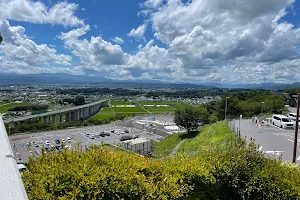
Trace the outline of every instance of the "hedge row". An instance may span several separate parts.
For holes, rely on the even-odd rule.
[[[30,199],[222,199],[226,200],[233,199],[300,199],[300,170],[298,166],[288,165],[274,159],[267,158],[252,144],[247,146],[242,142],[236,142],[227,150],[220,151],[216,148],[202,151],[198,154],[191,156],[180,154],[166,160],[151,159],[137,156],[129,153],[113,151],[105,147],[97,147],[85,153],[76,151],[48,154],[29,162],[28,166],[29,172],[24,174],[23,179],[28,195]]]

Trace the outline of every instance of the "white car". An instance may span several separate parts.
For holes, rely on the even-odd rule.
[[[69,137],[67,137],[67,142],[71,143],[71,138]]]
[[[95,139],[95,137],[96,136],[92,135],[91,134],[90,139]]]
[[[50,145],[50,142],[48,140],[44,143],[48,146]]]
[[[290,118],[286,117],[288,116],[280,115],[273,115],[272,118],[272,124],[276,126],[284,129],[289,128],[294,128],[294,122],[291,121]]]

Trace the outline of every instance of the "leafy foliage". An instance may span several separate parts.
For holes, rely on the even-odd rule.
[[[36,160],[30,160],[28,167],[29,172],[23,175],[24,184],[30,199],[97,199],[177,199],[183,197],[188,190],[188,186],[182,181],[183,177],[180,173],[169,171],[161,161],[142,158],[136,155],[122,152],[115,152],[103,147],[98,147],[91,150],[86,153],[76,151],[57,153],[48,155],[44,155]]]
[[[216,199],[225,200],[238,199],[253,200],[300,199],[300,170],[299,166],[287,164],[277,160],[268,158],[261,152],[257,148],[253,143],[246,145],[244,141],[235,140],[224,149],[220,150],[219,146],[213,146],[190,156],[186,154],[176,154],[174,158],[163,160],[145,158],[126,152],[120,152],[102,147],[95,147],[86,153],[78,151],[64,151],[60,153],[47,153],[35,160],[31,159],[28,165],[29,171],[23,174],[24,184],[30,199]]]
[[[217,102],[212,102],[206,105],[205,105],[208,110],[210,114],[213,114],[217,116],[220,121],[224,119],[225,108],[226,102],[226,97],[229,97],[227,101],[227,115],[232,118],[239,116],[241,114],[246,117],[251,117],[254,115],[258,115],[262,112],[265,113],[269,112],[274,113],[281,113],[284,109],[285,104],[286,100],[284,96],[280,94],[273,94],[269,92],[265,91],[259,91],[253,90],[251,91],[234,93],[228,94],[223,96],[221,101]]]
[[[188,133],[192,130],[198,128],[200,123],[206,123],[209,115],[207,110],[205,108],[187,107],[182,109],[178,109],[175,111],[174,122],[177,124],[175,125],[181,126],[187,129]]]
[[[48,105],[41,105],[38,104],[34,105],[30,105],[20,106],[16,106],[12,108],[11,108],[7,111],[35,111],[46,110],[48,109]]]

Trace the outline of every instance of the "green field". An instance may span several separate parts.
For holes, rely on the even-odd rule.
[[[106,107],[102,109],[101,109],[100,113],[113,113],[114,112],[111,108],[107,107]]]
[[[143,108],[139,107],[113,107],[112,109],[117,113],[127,113],[125,112],[132,113],[147,113]]]
[[[134,103],[133,102],[123,101],[111,101],[111,105],[133,105]]]
[[[28,102],[24,103],[1,103],[0,106],[0,113],[6,113],[9,109],[14,107],[17,106],[23,106],[30,105],[30,103],[26,103]]]
[[[113,114],[109,114],[99,113],[98,114],[92,117],[91,119],[94,120],[102,120],[114,117],[116,115],[112,113]]]
[[[175,110],[181,108],[190,107],[193,105],[189,105],[182,102],[137,102],[140,103],[142,105],[169,105],[169,107],[158,107],[150,106],[152,107],[144,106],[148,111],[154,113],[163,113],[174,112]]]
[[[116,115],[112,112],[114,111],[110,108],[102,108],[100,112],[91,118],[93,120],[102,120],[114,117]]]
[[[150,112],[155,113],[167,113],[174,112],[175,110],[175,108],[173,107],[145,107],[144,105],[144,108]]]

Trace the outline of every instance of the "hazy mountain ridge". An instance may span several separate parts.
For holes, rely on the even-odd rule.
[[[171,83],[163,82],[156,80],[140,80],[132,81],[116,80],[108,79],[100,77],[96,77],[83,75],[74,75],[61,73],[53,74],[46,73],[38,74],[20,74],[4,73],[0,73],[0,85],[39,85],[62,84],[87,84],[94,85],[113,86],[136,87],[151,87],[164,88],[168,87],[173,88],[201,88],[205,89],[214,88],[227,88],[264,89],[275,89],[296,88],[300,88],[300,82],[290,84],[274,83],[250,84],[239,84],[213,83],[202,83],[198,84],[186,83]]]

